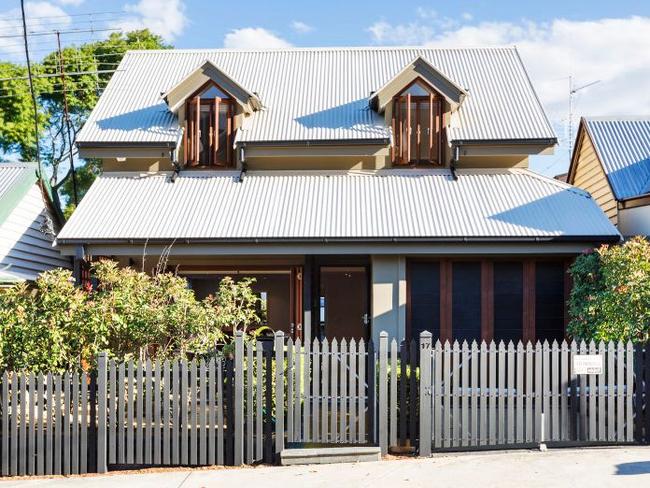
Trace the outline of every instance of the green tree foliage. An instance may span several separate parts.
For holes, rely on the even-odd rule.
[[[225,341],[224,329],[238,328],[259,321],[255,312],[257,300],[250,289],[251,280],[243,280],[237,283],[228,277],[224,279],[216,295],[198,301],[184,278],[170,273],[151,275],[128,268],[121,268],[113,261],[102,261],[92,265],[99,284],[95,289],[82,289],[74,286],[70,272],[66,270],[54,270],[43,273],[32,288],[24,284],[18,284],[0,294],[0,369],[42,371],[54,371],[91,365],[99,351],[108,351],[110,356],[121,359],[138,358],[185,358],[208,354]]]
[[[573,284],[569,304],[569,311],[571,318],[568,328],[569,333],[576,338],[584,339],[645,342],[650,340],[650,243],[642,237],[636,237],[619,246],[602,246],[594,251],[581,255],[570,268]]]
[[[72,150],[78,168],[77,189],[81,198],[100,170],[98,161],[93,161],[90,168],[86,169],[83,161],[77,158],[74,143],[76,136],[98,99],[101,93],[127,50],[134,49],[165,49],[171,47],[163,42],[162,38],[145,29],[126,33],[114,33],[104,40],[63,48],[63,63],[57,51],[53,51],[33,66],[34,82],[37,93],[41,154],[57,200],[60,194],[66,202],[73,202],[73,193],[70,181],[69,155]],[[24,160],[35,160],[35,145],[33,118],[33,108],[24,66],[3,61],[0,65],[0,78],[14,80],[0,81],[0,148],[5,152],[16,152]],[[66,97],[70,116],[72,148],[68,137],[67,123],[64,114],[63,81],[59,75],[61,67],[69,74],[66,78]]]

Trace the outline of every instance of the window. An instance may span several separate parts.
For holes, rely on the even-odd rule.
[[[494,341],[515,342],[523,339],[523,262],[495,262],[493,266],[494,312]]]
[[[481,262],[454,262],[452,270],[452,329],[453,339],[460,342],[465,340],[469,342],[481,337]]]
[[[410,303],[409,310],[410,338],[418,340],[421,332],[430,331],[433,335],[434,342],[440,337],[440,266],[438,262],[410,262],[409,267],[409,275]]]
[[[564,308],[565,304],[564,289],[565,270],[563,262],[553,262],[537,261],[536,266],[535,289],[536,293],[535,306],[536,338],[541,341],[546,340],[550,342],[555,339],[559,341],[563,340],[565,335],[564,326]]]
[[[185,160],[189,166],[218,166],[227,167],[232,166],[232,147],[234,132],[234,100],[230,97],[214,83],[209,82],[186,102]]]
[[[392,159],[395,164],[410,164],[427,163],[442,164],[442,99],[421,82],[416,80],[393,100],[393,114],[392,123],[394,142],[392,150]]]

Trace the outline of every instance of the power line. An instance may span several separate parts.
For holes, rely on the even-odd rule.
[[[111,28],[104,28],[100,29],[73,29],[65,31],[61,31],[61,33],[92,33],[110,31],[121,31],[121,29]],[[25,35],[34,36],[39,36],[56,35],[56,31],[51,31],[39,31],[26,33]],[[21,37],[24,35],[13,34],[15,35],[0,35],[0,38],[14,38]]]
[[[24,39],[26,61],[27,65],[29,85],[33,106],[34,127],[35,133],[34,133],[36,148],[36,156],[39,173],[39,177],[41,177],[42,173],[40,154],[39,134],[37,102],[32,78],[31,66],[28,43],[24,0],[20,0]]]
[[[30,17],[30,20],[39,19],[62,18],[75,17],[90,16],[94,16],[112,14],[125,13],[122,11],[106,11],[102,12],[94,12],[84,13],[70,14],[54,16],[48,16]],[[5,16],[0,16],[0,20],[5,17],[9,18],[9,15]],[[10,17],[13,19],[13,16]]]
[[[92,71],[82,71],[63,73],[42,74],[38,75],[31,75],[18,77],[8,78],[0,78],[0,82],[9,81],[23,80],[27,80],[31,78],[49,78],[60,77],[63,75],[67,76],[71,76],[93,74],[113,73],[119,70],[96,70]]]

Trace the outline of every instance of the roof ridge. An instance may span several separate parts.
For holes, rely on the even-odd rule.
[[[541,181],[558,187],[564,189],[571,191],[576,194],[584,197],[590,199],[593,197],[588,192],[570,184],[542,174],[536,172],[529,169],[521,168],[511,168],[512,173],[519,173],[526,176],[537,179]]]
[[[457,46],[459,47],[445,46],[436,47],[430,46],[326,46],[295,46],[279,48],[185,48],[163,49],[137,49],[129,50],[125,53],[145,53],[149,54],[166,53],[181,53],[220,52],[281,52],[302,51],[306,52],[311,51],[389,51],[412,50],[452,51],[477,50],[517,50],[515,45],[504,44],[503,45],[469,46]]]

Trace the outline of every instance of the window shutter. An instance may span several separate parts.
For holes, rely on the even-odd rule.
[[[406,129],[406,159],[404,163],[407,164],[411,161],[411,96],[409,92],[406,97],[407,108],[406,113],[406,120],[407,124]]]
[[[217,97],[214,100],[214,104],[213,111],[214,109],[213,122],[213,141],[212,148],[213,160],[213,164],[218,164],[219,136],[219,119],[220,103],[221,99]]]
[[[193,146],[194,152],[194,160],[195,164],[199,164],[200,156],[200,97],[196,96],[192,101],[192,105],[194,106],[194,131],[193,138],[194,142]]]
[[[396,120],[398,115],[399,105],[396,99],[393,99],[392,110],[392,130],[393,142],[391,148],[391,162],[394,163],[396,162],[396,150],[399,146],[398,141],[397,124]]]
[[[434,131],[437,137],[437,132],[436,128],[434,124],[435,120],[434,113],[434,97],[433,93],[429,93],[429,139],[428,143],[429,155],[429,160],[433,162],[437,162],[436,154],[434,152]]]
[[[232,144],[231,137],[233,129],[232,103],[228,103],[228,110],[226,140],[227,148],[226,146],[227,152],[227,166],[232,165]]]

